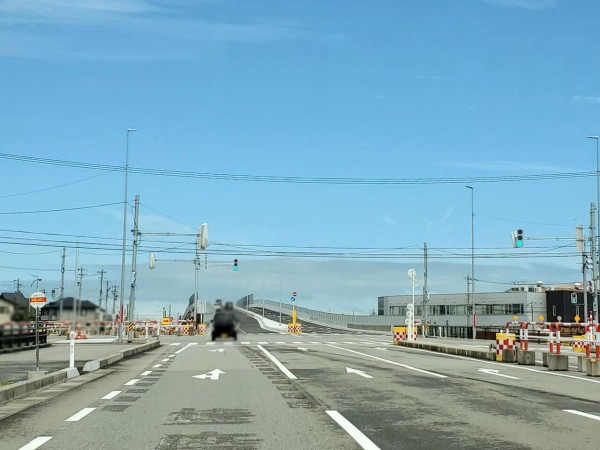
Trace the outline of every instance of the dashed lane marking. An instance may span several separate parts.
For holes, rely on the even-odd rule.
[[[197,343],[195,342],[193,343],[188,343],[187,345],[180,349],[175,352],[175,354],[179,354],[189,348],[189,347],[197,345]]]
[[[97,408],[83,408],[82,410],[65,420],[65,421],[70,422],[75,422],[80,420],[89,414]]]
[[[140,381],[140,379],[132,379],[130,380],[126,383],[123,385],[130,386],[135,385],[136,383]]]
[[[153,372],[151,371],[144,371],[146,372],[142,372],[140,375],[142,376],[146,376],[151,374]]]
[[[247,341],[243,341],[242,340],[241,345],[251,345],[251,342]]]
[[[154,368],[159,368],[163,365],[159,364],[157,364],[152,367]]]
[[[122,392],[123,391],[112,391],[100,399],[105,400],[110,400],[116,397],[116,396]]]
[[[182,344],[180,343],[172,343],[168,345],[172,346],[178,346]]]
[[[34,439],[27,444],[19,448],[18,450],[34,450],[38,448],[45,443],[52,439],[52,437],[50,436],[39,436]]]

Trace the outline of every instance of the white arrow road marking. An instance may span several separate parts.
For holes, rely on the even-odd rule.
[[[368,375],[366,372],[359,370],[347,367],[346,368],[346,372],[349,373],[354,373],[364,378],[373,378],[373,376]]]
[[[298,347],[297,349],[303,351],[308,351],[308,349],[302,347]]]
[[[218,348],[220,349],[210,350],[208,351],[213,352],[217,352],[222,353],[226,351],[226,349],[224,348]]]
[[[600,416],[595,415],[583,412],[576,410],[569,410],[565,409],[564,412],[566,412],[574,414],[588,418],[600,421]]]
[[[491,369],[487,369],[479,368],[478,371],[481,372],[497,376],[516,380],[520,380],[521,378],[516,377],[502,374],[499,373],[499,370]]]
[[[376,348],[375,349],[375,350],[386,351],[386,352],[390,350],[384,348],[378,347]]]
[[[193,378],[203,379],[218,380],[219,380],[220,375],[225,373],[226,372],[219,370],[221,369],[215,369],[211,371],[204,374],[193,376]]]

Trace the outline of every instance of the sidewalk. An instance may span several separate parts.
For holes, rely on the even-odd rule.
[[[36,357],[35,346],[30,350],[0,354],[0,386],[11,384],[15,382],[27,380],[27,371],[36,371]],[[137,339],[130,343],[119,344],[115,341],[107,340],[105,336],[99,336],[97,340],[90,336],[89,342],[84,344],[84,340],[75,342],[75,365],[80,371],[87,361],[100,359],[117,352],[146,342],[146,339]],[[69,347],[68,340],[63,336],[51,335],[48,340],[53,346],[39,349],[39,365],[40,371],[53,372],[67,368],[69,364]],[[152,337],[148,342],[157,339]]]

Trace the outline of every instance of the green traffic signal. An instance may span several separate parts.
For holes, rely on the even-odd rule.
[[[234,271],[238,271],[238,259],[234,259],[234,263],[233,268]]]

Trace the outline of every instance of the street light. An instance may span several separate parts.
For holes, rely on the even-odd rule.
[[[125,287],[125,271],[126,249],[126,235],[127,213],[128,180],[128,169],[129,147],[129,134],[139,130],[131,128],[126,130],[126,150],[124,171],[125,175],[124,186],[124,203],[123,224],[122,247],[122,263],[121,272],[120,295],[120,302],[119,323],[118,330],[119,338],[118,342],[122,344],[123,332],[124,299]]]
[[[596,142],[596,174],[597,196],[596,208],[597,212],[597,216],[596,227],[600,227],[600,173],[599,136],[588,136],[588,139],[594,139]],[[594,304],[593,308],[595,316],[596,321],[600,320],[599,319],[598,312],[598,279],[594,279]],[[600,237],[598,240],[598,248],[600,252]]]
[[[476,340],[476,324],[475,320],[476,316],[475,303],[475,289],[474,266],[474,186],[466,186],[471,192],[471,292],[472,314],[472,338]]]
[[[36,285],[36,292],[39,291],[39,282],[43,280],[36,275],[31,275],[35,278],[34,280],[31,284],[32,287],[35,282]]]

